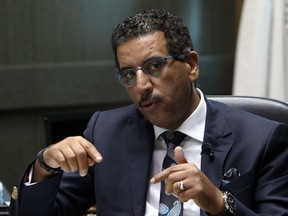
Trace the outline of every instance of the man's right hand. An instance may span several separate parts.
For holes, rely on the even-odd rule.
[[[60,167],[64,172],[73,172],[79,170],[79,174],[82,176],[86,175],[88,171],[88,167],[92,166],[96,163],[100,163],[102,161],[102,157],[93,144],[88,141],[79,135],[74,137],[69,137],[57,143],[50,146],[45,150],[43,154],[43,158],[46,164],[52,168],[56,168]],[[33,173],[32,182],[39,182],[52,175],[40,167],[38,160],[35,161]]]

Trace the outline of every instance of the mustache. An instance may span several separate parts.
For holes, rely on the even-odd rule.
[[[158,95],[146,94],[142,96],[138,104],[140,108],[141,107],[142,107],[148,104],[153,103],[157,103],[161,101],[162,101],[163,97]]]

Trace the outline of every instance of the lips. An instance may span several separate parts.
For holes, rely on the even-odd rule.
[[[156,105],[158,103],[162,101],[162,97],[158,95],[154,95],[148,94],[150,95],[143,95],[143,96],[139,102],[139,107],[145,112],[151,112],[154,108]]]
[[[140,103],[140,107],[143,108],[144,107],[148,107],[152,105],[152,104],[156,102],[149,100],[151,101],[147,101]]]
[[[146,103],[141,106],[141,107],[144,112],[148,112],[152,111],[155,106],[156,103],[152,102],[148,102],[150,103]]]

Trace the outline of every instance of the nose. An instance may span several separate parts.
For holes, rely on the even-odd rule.
[[[141,68],[137,68],[136,75],[136,86],[139,90],[140,91],[146,92],[151,90],[152,89],[152,85],[149,75],[145,74],[142,70]]]

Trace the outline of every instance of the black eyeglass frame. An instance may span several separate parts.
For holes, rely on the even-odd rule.
[[[174,54],[176,55],[172,55],[164,57],[154,58],[147,61],[140,67],[136,68],[127,68],[120,70],[116,70],[115,75],[115,77],[121,84],[122,85],[126,87],[131,87],[137,84],[136,74],[138,70],[142,70],[146,75],[153,77],[157,77],[160,75],[160,71],[164,66],[165,61],[166,61],[173,58],[180,60],[184,60],[185,59],[185,55],[183,54]],[[126,82],[124,77],[123,76],[123,72],[125,72],[126,71],[128,75],[129,73],[130,75],[132,71],[133,76],[130,78],[129,82]],[[149,66],[153,66],[153,63],[157,63],[160,64],[158,68],[153,69],[149,68]],[[148,65],[147,66],[147,67],[144,66]],[[155,73],[158,72],[157,74]]]

